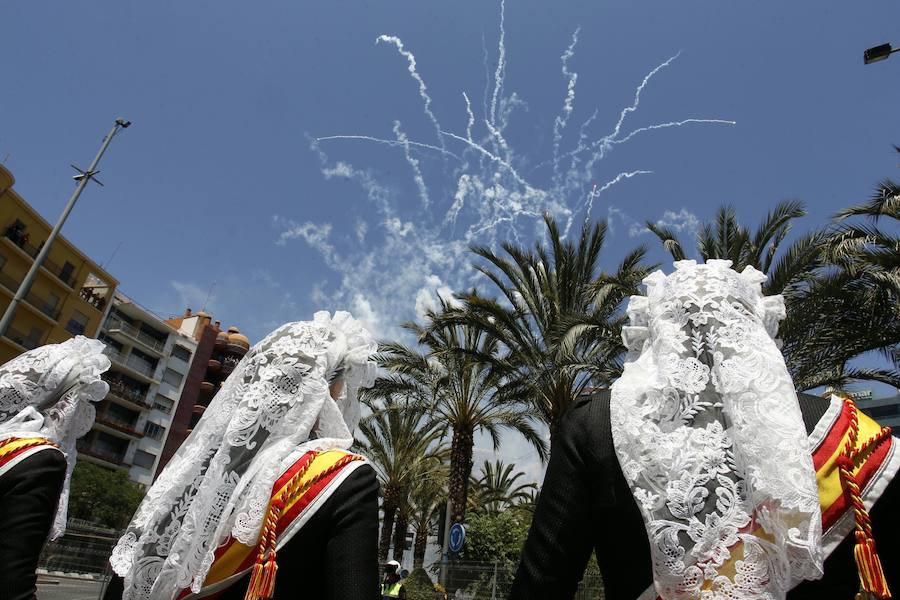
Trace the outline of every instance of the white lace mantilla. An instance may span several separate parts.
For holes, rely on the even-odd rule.
[[[246,545],[255,546],[275,480],[307,451],[350,447],[359,416],[358,389],[374,382],[375,365],[371,358],[378,347],[370,334],[347,313],[318,312],[312,321],[286,324],[274,331],[249,351],[222,386],[196,426],[148,492],[110,558],[113,570],[125,579],[124,600],[172,600],[185,588],[200,592],[218,546],[230,536]],[[340,398],[331,399],[328,382],[337,375],[345,382]]]
[[[110,360],[103,354],[104,344],[96,340],[78,336],[59,344],[49,344],[29,351],[0,366],[0,440],[16,437],[44,437],[58,444],[67,461],[67,470],[57,510],[49,536],[51,540],[60,537],[65,531],[71,475],[77,459],[76,440],[90,430],[95,418],[95,410],[92,403],[102,400],[108,392],[108,386],[101,378],[101,374],[110,368]]]
[[[705,264],[679,260],[669,277],[658,271],[646,278],[647,297],[632,297],[627,310],[631,323],[622,334],[630,353],[621,378],[612,386],[611,415],[616,454],[643,515],[650,543],[655,587],[661,598],[668,600],[781,600],[797,581],[822,576],[821,519],[815,472],[795,390],[774,337],[785,311],[782,296],[763,297],[759,286],[766,276],[749,266],[741,274],[731,269],[731,261],[711,260]]]

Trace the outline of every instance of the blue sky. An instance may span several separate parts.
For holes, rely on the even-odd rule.
[[[468,267],[467,245],[515,239],[531,243],[545,209],[577,227],[590,204],[592,217],[612,224],[604,264],[611,266],[637,243],[654,243],[638,226],[649,218],[679,226],[686,237],[723,202],[734,203],[744,221],[755,222],[780,199],[800,198],[811,211],[802,227],[817,226],[836,210],[866,197],[878,179],[895,174],[900,77],[900,58],[864,67],[862,50],[885,41],[900,43],[900,5],[882,0],[864,3],[506,1],[500,53],[500,3],[486,1],[428,2],[128,2],[101,0],[88,3],[25,1],[4,3],[1,45],[4,83],[0,101],[0,159],[15,174],[17,190],[52,221],[71,192],[69,162],[85,166],[116,115],[135,123],[115,141],[101,167],[105,187],[87,191],[63,232],[97,261],[106,261],[128,295],[164,316],[202,306],[214,282],[207,310],[257,339],[280,322],[309,318],[315,309],[351,309],[382,336],[396,335],[397,325],[435,301],[434,295],[477,283]],[[579,153],[575,170],[569,167],[581,135],[601,156],[586,170],[592,152]],[[425,91],[410,72],[397,40],[412,54]],[[318,140],[332,135],[365,135],[392,141]],[[635,111],[625,111],[645,77],[666,62],[644,85]],[[735,122],[696,122],[643,131],[647,127],[691,119]],[[470,100],[473,122],[470,141],[464,91]],[[502,85],[494,98],[500,54]],[[563,55],[578,36],[563,70]]]

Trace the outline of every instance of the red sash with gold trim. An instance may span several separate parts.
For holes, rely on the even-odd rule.
[[[823,550],[825,557],[829,556],[855,527],[857,542],[855,554],[860,573],[861,588],[879,598],[890,598],[877,556],[868,513],[900,468],[900,451],[897,440],[891,436],[891,429],[880,425],[859,411],[851,400],[833,396],[831,404],[809,437],[817,480],[822,514]],[[731,548],[732,557],[718,569],[721,574],[734,574],[734,563],[740,559],[739,543]],[[652,585],[637,600],[659,599]],[[754,520],[745,532],[757,528]],[[881,536],[895,533],[881,532]]]
[[[59,450],[59,446],[55,443],[43,437],[32,437],[24,438],[13,437],[0,440],[0,476],[26,458],[39,451],[50,449],[54,449]]]
[[[190,598],[215,598],[248,572],[253,572],[246,598],[260,599],[271,598],[277,570],[276,551],[287,542],[351,472],[363,463],[363,457],[341,450],[329,450],[322,452],[308,452],[295,462],[273,485],[272,497],[258,542],[255,547],[247,546],[230,537],[216,552],[216,557],[205,579],[203,589],[195,595],[187,588],[176,597],[180,600]]]

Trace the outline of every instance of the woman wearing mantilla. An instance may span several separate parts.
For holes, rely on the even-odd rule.
[[[117,576],[111,583],[105,597],[127,600],[167,600],[205,598],[262,600],[304,597],[334,600],[369,600],[378,596],[377,537],[377,482],[373,468],[361,457],[348,451],[360,413],[357,392],[374,381],[376,344],[369,332],[347,313],[318,312],[312,321],[289,323],[275,330],[248,352],[213,399],[193,431],[151,488],[115,549],[110,561]]]

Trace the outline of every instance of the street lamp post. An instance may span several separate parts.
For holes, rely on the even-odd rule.
[[[864,64],[869,64],[887,59],[892,53],[897,52],[900,48],[892,49],[891,44],[887,43],[867,49],[864,53]]]
[[[19,287],[14,297],[0,320],[0,335],[5,335],[11,323],[18,305],[29,292],[34,279],[58,234],[86,185],[92,180],[96,181],[95,176],[99,171],[96,170],[101,158],[115,135],[122,129],[129,127],[131,122],[118,117],[113,127],[105,137],[98,152],[87,170],[83,171],[73,166],[80,174],[73,177],[78,182],[76,188],[51,232],[35,258],[31,267]]]

